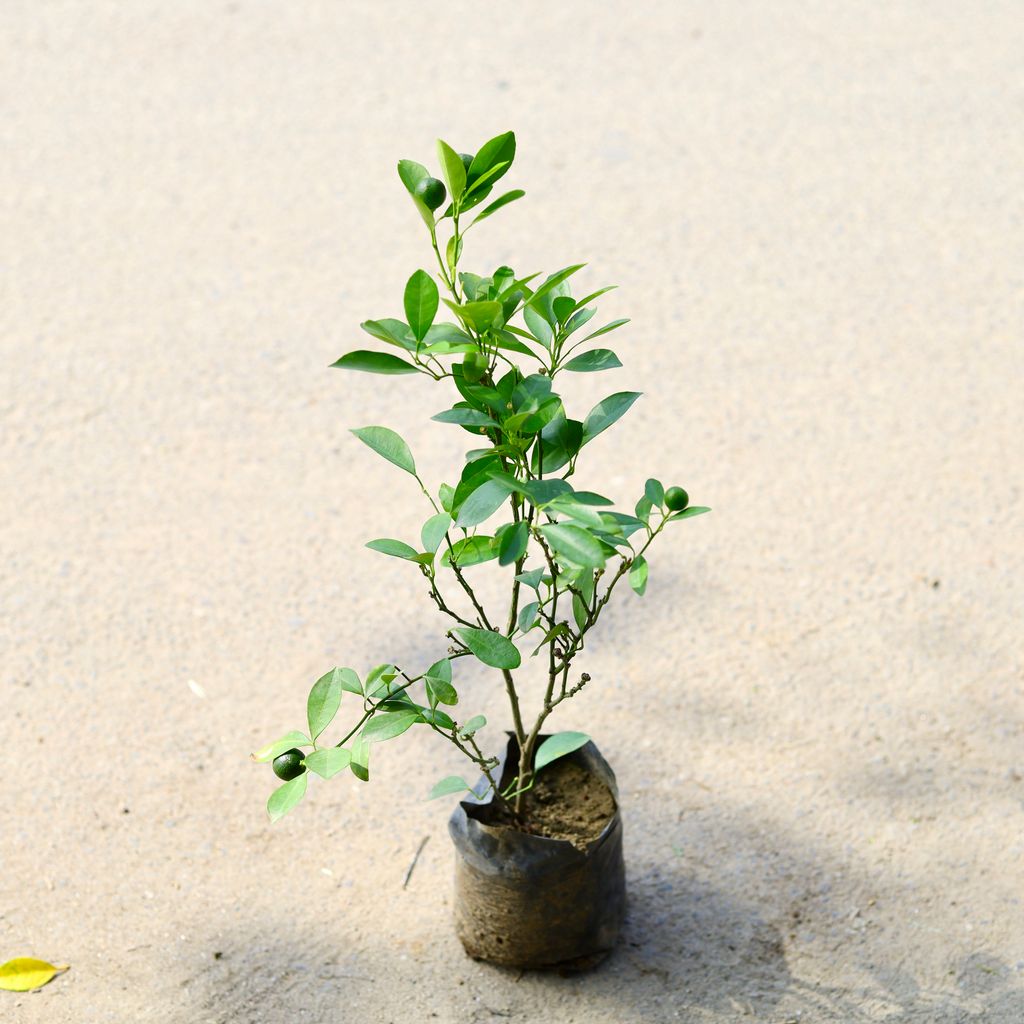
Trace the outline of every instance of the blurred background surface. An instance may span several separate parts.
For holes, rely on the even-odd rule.
[[[1024,48],[1019,3],[525,3],[5,2],[0,10],[0,726],[0,959],[32,953],[73,967],[39,994],[0,999],[16,1021],[443,1022],[1019,1021],[1024,1016],[1022,570]],[[634,321],[613,337],[625,368],[569,382],[578,413],[614,390],[646,393],[622,423],[591,446],[582,482],[632,504],[649,473],[684,487],[714,514],[680,526],[655,551],[647,597],[621,596],[580,664],[595,680],[559,721],[591,733],[620,774],[632,904],[624,946],[599,973],[581,978],[519,977],[466,961],[451,931],[447,806],[422,800],[432,782],[461,768],[455,753],[416,733],[376,751],[371,785],[339,777],[273,829],[263,815],[271,772],[248,764],[248,751],[302,721],[307,687],[331,665],[428,664],[443,652],[443,628],[414,569],[362,547],[373,536],[414,537],[429,508],[406,477],[362,447],[346,428],[381,422],[404,433],[431,485],[451,478],[465,448],[459,431],[427,421],[449,398],[424,380],[345,374],[327,364],[362,341],[361,319],[400,315],[404,280],[431,257],[423,228],[393,169],[399,156],[433,164],[436,135],[464,151],[513,128],[520,152],[507,182],[528,195],[473,231],[463,262],[485,273],[506,262],[525,274],[587,260],[578,288],[617,283],[602,312]],[[505,714],[501,690],[467,668],[459,679],[465,710],[489,715],[494,746]],[[422,836],[431,836],[407,890],[401,880]]]

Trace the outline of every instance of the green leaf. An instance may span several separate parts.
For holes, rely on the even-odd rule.
[[[275,822],[279,820],[300,803],[307,789],[307,774],[303,773],[280,786],[270,795],[267,805],[267,809],[271,822]]]
[[[594,372],[621,367],[622,363],[613,351],[606,349],[595,349],[576,356],[568,361],[562,368],[574,372]]]
[[[554,524],[541,527],[540,531],[551,545],[557,556],[574,566],[593,568],[604,568],[605,558],[602,547],[599,541],[583,529],[572,525]]]
[[[424,723],[431,724],[440,729],[453,729],[455,724],[452,718],[446,713],[435,708],[422,708],[418,710],[421,718]]]
[[[531,657],[535,657],[539,651],[557,638],[561,636],[570,634],[568,628],[564,622],[560,622],[548,630],[541,641],[533,651]]]
[[[532,335],[547,348],[550,349],[554,336],[552,327],[538,310],[528,304],[523,311],[523,318]]]
[[[391,556],[417,562],[419,553],[411,546],[399,540],[383,538],[367,542],[365,546],[371,549]]]
[[[493,300],[477,301],[470,301],[461,306],[445,298],[445,303],[461,318],[466,325],[481,333],[490,328],[495,321],[501,317],[503,312],[501,303]]]
[[[514,418],[520,421],[518,429],[524,435],[536,434],[557,418],[564,420],[564,409],[561,398],[554,394],[548,399],[544,400],[536,410],[523,417],[523,413]]]
[[[398,161],[398,171],[400,178],[405,186],[410,195],[414,194],[416,186],[422,179],[430,177],[430,172],[422,165],[412,160],[405,159]]]
[[[664,506],[664,488],[661,482],[654,478],[651,478],[646,481],[645,488],[645,495],[652,505],[660,508]]]
[[[539,567],[520,574],[514,578],[537,592],[545,573],[543,568]]]
[[[564,324],[576,307],[576,302],[570,295],[559,295],[553,299],[551,306],[553,312],[559,324]]]
[[[572,607],[574,620],[580,633],[582,633],[586,627],[589,616],[589,610],[578,594],[572,593]]]
[[[462,539],[453,544],[451,550],[443,550],[440,561],[442,566],[450,565],[453,555],[455,563],[460,569],[466,567],[483,563],[498,557],[498,550],[492,537],[478,535]]]
[[[468,344],[471,349],[476,347],[472,340],[461,328],[454,324],[445,322],[438,323],[434,322],[428,331],[424,340],[430,346],[439,342],[447,342],[453,344]]]
[[[648,563],[643,555],[638,555],[634,560],[631,568],[629,572],[629,582],[631,587],[638,595],[642,596],[645,591],[648,579]]]
[[[515,669],[521,665],[521,656],[519,651],[508,637],[494,631],[469,627],[458,627],[454,631],[474,655],[483,663],[497,669]]]
[[[361,696],[363,692],[361,683],[358,675],[353,669],[346,667],[334,669],[337,674],[340,683],[343,690],[354,693]]]
[[[425,271],[419,269],[412,274],[407,283],[404,294],[404,307],[411,331],[417,342],[423,341],[432,325],[438,308],[439,296],[437,285]]]
[[[608,333],[629,322],[629,318],[624,318],[613,321],[582,339],[585,342],[601,336]]]
[[[350,431],[381,456],[412,475],[416,477],[416,468],[412,454],[406,442],[394,430],[381,426],[368,426],[361,428],[355,428]]]
[[[653,508],[653,504],[649,498],[645,495],[636,502],[635,509],[636,516],[645,524],[649,524],[650,514]]]
[[[252,760],[258,763],[265,763],[271,761],[282,753],[293,748],[310,745],[311,741],[304,733],[297,731],[291,731],[278,739],[253,752],[250,756]]]
[[[360,735],[353,743],[351,749],[351,756],[350,769],[357,778],[364,782],[369,782],[369,768],[370,744]]]
[[[459,734],[462,738],[467,738],[477,732],[487,724],[486,716],[481,715],[477,715],[473,717],[461,727]]]
[[[588,414],[584,422],[583,433],[583,444],[587,443],[617,421],[632,405],[641,395],[636,392],[621,392],[609,396],[596,405]]]
[[[567,482],[560,479],[531,480],[522,486],[522,490],[533,504],[538,507],[542,507],[559,496],[572,493],[573,487]]]
[[[339,709],[343,690],[337,668],[321,676],[313,685],[307,699],[307,719],[311,737],[314,741],[330,724]]]
[[[471,788],[461,776],[449,776],[436,783],[431,789],[427,799],[430,800],[441,797],[468,790],[472,792]]]
[[[606,529],[606,525],[599,512],[592,506],[576,501],[574,495],[565,495],[556,498],[547,505],[548,512],[570,517],[584,526],[599,530]]]
[[[442,483],[438,489],[438,497],[441,503],[442,508],[450,515],[453,507],[452,503],[454,498],[455,490],[448,484]]]
[[[442,140],[437,139],[437,148],[439,159],[446,184],[453,202],[457,202],[465,189],[467,178],[466,168],[457,152]]]
[[[537,750],[533,769],[538,772],[557,759],[573,752],[586,744],[590,739],[589,735],[579,732],[566,732],[555,733],[546,739]]]
[[[536,625],[539,617],[539,602],[530,602],[521,608],[518,618],[518,626],[521,632],[526,633]]]
[[[484,144],[474,156],[467,174],[467,182],[471,185],[475,184],[486,175],[492,184],[507,171],[514,159],[516,148],[516,141],[514,133],[510,131],[495,137]]]
[[[471,301],[478,299],[486,299],[489,288],[490,280],[470,272],[464,271],[459,273],[459,279],[462,284],[466,300]]]
[[[432,708],[436,707],[437,703],[452,705],[458,704],[458,695],[452,684],[452,666],[450,660],[446,658],[440,660],[432,665],[425,674],[424,679],[426,691]]]
[[[450,273],[454,272],[459,259],[461,258],[464,242],[462,236],[457,237],[453,234],[449,239],[446,248],[446,262]]]
[[[303,762],[307,768],[324,778],[329,779],[350,766],[351,760],[351,752],[345,748],[335,747],[330,747],[312,752],[305,757]]]
[[[515,563],[526,553],[529,536],[529,525],[524,519],[515,524],[501,536],[499,547],[499,564],[505,566]]]
[[[529,356],[534,358],[538,358],[537,354],[526,345],[516,339],[508,324],[506,328],[496,334],[496,344],[498,348],[507,351],[512,351]],[[527,336],[531,342],[536,343],[536,340],[529,336]],[[518,333],[518,329],[515,329],[515,333]]]
[[[421,541],[426,552],[435,553],[452,524],[452,518],[445,512],[440,512],[429,518],[424,524],[421,531]]]
[[[527,304],[539,309],[541,300],[571,276],[583,268],[587,264],[578,264],[563,269],[548,277],[542,285],[537,289],[529,300]]]
[[[392,375],[408,374],[420,372],[415,366],[389,353],[382,353],[366,350],[357,350],[346,354],[330,365],[332,367],[379,374]]]
[[[552,388],[552,382],[550,377],[544,374],[535,373],[524,377],[513,390],[511,398],[514,408],[518,411],[522,410],[528,412],[535,411],[544,400],[551,396]]]
[[[612,290],[614,290],[619,286],[614,285],[604,287],[578,300],[576,304],[578,309],[586,306],[592,301]]]
[[[491,479],[487,479],[469,495],[461,505],[455,522],[456,526],[464,528],[475,526],[485,521],[507,501],[510,492],[502,481]]]
[[[671,521],[690,518],[712,511],[710,507],[696,506],[692,506],[682,511],[677,512],[667,518]]]
[[[452,679],[452,664],[449,658],[442,658],[430,666],[424,675],[434,679],[450,683]]]
[[[435,415],[430,419],[444,423],[451,423],[463,426],[500,428],[498,423],[494,419],[483,412],[467,406],[457,406]]]
[[[362,730],[361,736],[367,743],[380,742],[394,738],[402,734],[420,719],[420,713],[418,709],[413,709],[384,714],[379,714],[372,718]]]
[[[596,313],[596,309],[592,307],[590,308],[578,308],[574,314],[570,317],[563,328],[563,335],[567,337],[583,327]]]
[[[435,218],[433,213],[415,193],[415,188],[419,181],[430,176],[426,168],[414,161],[402,159],[398,163],[398,172],[401,179],[420,213],[422,218],[429,228],[433,229],[435,224]]]
[[[361,323],[359,327],[374,338],[410,351],[415,350],[416,340],[408,326],[400,321],[389,318],[383,318],[379,320],[368,320]]]
[[[582,504],[594,506],[606,506],[614,504],[612,500],[600,494],[589,491],[576,491],[573,496],[576,501]]]
[[[471,227],[476,223],[486,218],[504,206],[525,196],[525,190],[517,189],[506,193],[491,203],[478,214],[469,225]]]
[[[364,695],[369,699],[382,690],[387,690],[388,686],[396,677],[398,673],[393,664],[387,663],[373,667],[367,675],[364,686]]]

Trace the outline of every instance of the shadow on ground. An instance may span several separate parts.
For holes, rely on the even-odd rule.
[[[750,901],[699,881],[682,858],[669,865],[637,864],[630,878],[630,907],[621,947],[601,966],[588,974],[565,976],[510,971],[468,961],[453,937],[439,897],[430,894],[430,941],[409,954],[407,946],[387,947],[390,925],[385,901],[378,905],[383,924],[349,945],[326,939],[315,919],[300,913],[201,938],[196,947],[218,951],[200,966],[185,987],[210,1024],[247,1024],[328,1020],[342,1024],[438,1020],[472,1024],[518,1020],[535,1022],[596,1021],[621,1023],[686,1021],[857,1024],[882,1021],[892,1024],[1014,1024],[1024,1019],[1024,995],[1009,965],[983,952],[974,953],[955,966],[948,989],[929,992],[904,970],[867,962],[863,950],[836,948],[835,957],[855,963],[864,980],[856,989],[841,989],[808,979],[822,974],[806,964],[798,971],[786,954],[792,923],[779,900]]]

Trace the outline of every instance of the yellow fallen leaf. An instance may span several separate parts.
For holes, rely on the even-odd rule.
[[[44,961],[32,958],[16,958],[0,965],[0,989],[19,992],[32,990],[44,986],[56,975],[69,969],[68,965],[56,966]]]

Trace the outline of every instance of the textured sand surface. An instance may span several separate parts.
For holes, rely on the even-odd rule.
[[[874,1021],[1013,1024],[1024,1019],[1023,326],[1024,49],[1020,3],[627,3],[415,4],[5,0],[0,7],[0,959],[33,953],[73,967],[39,994],[0,996],[3,1022],[588,1022]],[[466,961],[451,932],[447,806],[421,800],[433,780],[461,768],[457,754],[415,732],[377,752],[372,785],[337,778],[272,829],[262,811],[272,780],[247,752],[302,719],[307,686],[332,664],[430,663],[443,625],[414,570],[361,547],[374,535],[413,536],[426,511],[405,477],[364,449],[345,428],[383,422],[409,436],[426,479],[437,484],[461,455],[459,432],[427,420],[448,398],[422,380],[345,375],[326,364],[361,341],[360,319],[399,314],[404,279],[427,259],[422,227],[393,173],[399,155],[430,161],[436,134],[465,150],[513,127],[521,152],[510,180],[529,195],[478,230],[465,259],[485,271],[506,260],[524,272],[591,260],[581,285],[620,284],[603,311],[635,320],[615,338],[625,369],[571,381],[574,409],[622,388],[646,393],[620,427],[594,443],[585,483],[632,502],[649,472],[684,485],[715,514],[681,526],[656,551],[647,598],[624,594],[586,652],[593,683],[559,723],[591,732],[617,770],[624,801],[631,910],[623,948],[593,976],[521,977]],[[466,705],[503,722],[503,696],[485,675],[460,677]],[[421,838],[431,836],[407,890],[401,880]]]

